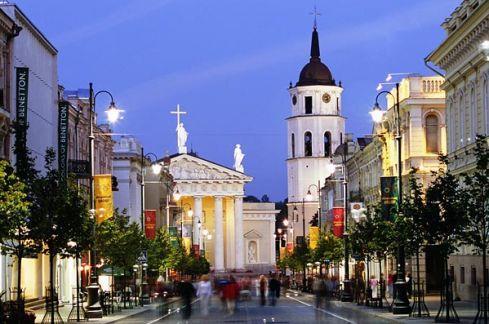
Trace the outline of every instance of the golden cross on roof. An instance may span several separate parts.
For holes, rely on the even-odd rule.
[[[316,6],[315,4],[314,9],[314,11],[309,14],[314,15],[314,28],[318,27],[317,26],[317,17],[321,15],[320,11],[319,13]]]

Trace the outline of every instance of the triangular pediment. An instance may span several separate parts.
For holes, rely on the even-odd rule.
[[[180,154],[170,158],[170,165],[169,170],[175,181],[186,181],[190,180],[203,181],[225,181],[248,182],[252,181],[252,177],[242,173],[218,164],[193,155],[185,154]]]
[[[247,239],[259,239],[263,237],[261,233],[260,233],[254,229],[251,230],[244,234],[244,237]]]

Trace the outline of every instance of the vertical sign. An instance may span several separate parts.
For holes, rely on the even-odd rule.
[[[145,215],[145,232],[146,238],[152,240],[155,238],[156,234],[156,210],[146,210],[144,211]]]
[[[178,245],[178,231],[177,227],[174,226],[170,226],[168,229],[169,234],[170,238],[170,242],[173,247],[177,247]]]
[[[65,101],[59,102],[58,121],[58,167],[61,174],[64,178],[67,176],[68,168],[67,164],[68,158],[68,125],[69,107],[69,103]]]
[[[16,135],[17,156],[17,160],[23,161],[27,158],[26,154],[27,140],[27,120],[28,98],[29,69],[25,67],[17,67],[16,70],[16,121],[19,127],[18,131]]]
[[[309,229],[309,246],[311,249],[315,249],[317,246],[319,239],[319,228],[316,226],[310,226]]]
[[[381,182],[381,197],[383,216],[384,220],[392,221],[394,219],[393,214],[394,214],[392,210],[395,206],[397,201],[397,177],[391,176],[385,176],[380,178]]]
[[[94,186],[95,206],[96,221],[100,223],[109,218],[113,216],[113,208],[112,185],[112,179],[110,174],[104,174],[100,175],[94,175]]]
[[[343,236],[344,228],[344,208],[342,207],[333,207],[333,234],[337,237],[341,237]]]

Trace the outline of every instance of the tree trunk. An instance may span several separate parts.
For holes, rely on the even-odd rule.
[[[21,278],[22,272],[22,264],[23,252],[23,248],[20,248],[19,252],[17,256],[17,261],[18,265],[17,270],[17,306],[18,318],[19,320],[23,319],[24,314],[24,310],[22,305],[21,307],[22,301]]]
[[[417,304],[418,309],[418,317],[421,317],[422,315],[421,311],[420,294],[420,275],[419,256],[419,246],[420,245],[416,246],[416,262],[417,280],[416,284],[417,294],[417,300],[416,298],[418,305]]]
[[[448,264],[448,257],[449,256],[445,257],[444,268],[445,266],[445,290],[446,318],[446,322],[448,322],[450,318],[450,313],[449,315],[450,309],[451,301],[449,301],[449,298],[451,298],[451,296],[449,296],[450,290],[451,278],[449,277]]]
[[[54,290],[54,257],[52,252],[50,250],[49,255],[49,262],[50,270],[49,268],[50,276],[50,295],[51,301],[50,305],[51,319],[51,324],[55,324],[54,317],[54,305],[55,301]]]
[[[76,260],[76,298],[77,316],[77,322],[80,322],[80,311],[79,313],[80,307],[79,298],[80,294],[80,290],[79,283],[80,285],[79,278],[79,271],[80,273],[79,264],[79,258],[80,256],[78,252],[77,252],[75,256]]]
[[[484,253],[482,254],[483,274],[483,305],[484,315],[483,313],[484,319],[484,323],[488,323],[487,305],[488,307],[487,298],[487,273],[486,268],[487,258],[486,260],[487,245],[485,242],[485,238],[482,251]]]

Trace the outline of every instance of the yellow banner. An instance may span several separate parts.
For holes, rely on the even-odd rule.
[[[317,246],[319,239],[319,228],[316,226],[310,226],[309,229],[309,246],[311,249],[315,249]]]
[[[95,208],[96,222],[100,223],[109,218],[113,216],[113,206],[112,183],[112,178],[110,174],[104,174],[100,175],[94,175],[94,188],[95,204]]]
[[[279,258],[282,259],[286,257],[287,253],[287,251],[285,247],[280,247],[279,254]]]

